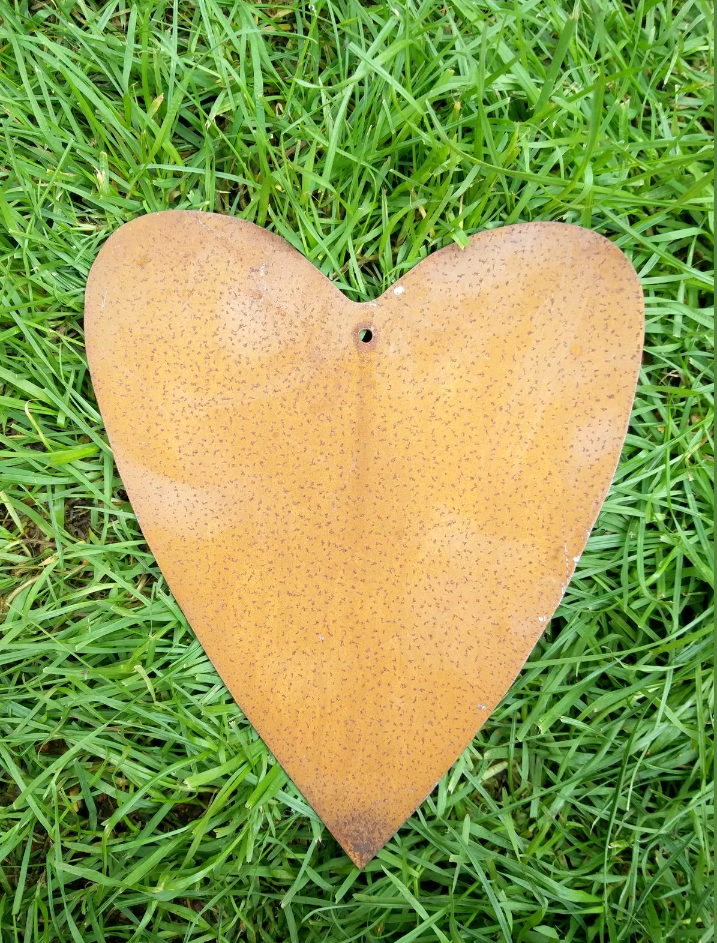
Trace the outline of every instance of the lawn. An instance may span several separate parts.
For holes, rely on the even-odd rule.
[[[0,0],[0,597],[0,942],[5,943],[237,943],[241,941],[480,941],[484,943],[712,941],[712,415],[712,7],[701,0],[524,0],[320,0],[299,2]],[[566,596],[522,673],[488,723],[422,806],[362,873],[354,867],[273,759],[224,688],[162,580],[117,475],[87,371],[82,328],[84,284],[95,255],[112,231],[137,215],[168,208],[191,208],[241,216],[283,235],[353,300],[370,300],[433,250],[479,231],[519,221],[559,220],[593,228],[626,252],[642,280],[646,304],[646,347],[631,424],[614,483]]]

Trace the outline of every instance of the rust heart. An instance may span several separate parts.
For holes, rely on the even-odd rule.
[[[91,270],[86,297],[86,339],[92,378],[119,470],[147,540],[188,620],[231,693],[296,784],[356,864],[363,867],[418,805],[470,741],[513,682],[565,591],[612,479],[626,431],[641,353],[643,314],[641,287],[629,260],[606,239],[584,229],[559,223],[522,224],[480,233],[464,250],[452,245],[421,262],[373,303],[353,303],[284,240],[240,219],[178,210],[149,215],[126,224],[109,239]]]

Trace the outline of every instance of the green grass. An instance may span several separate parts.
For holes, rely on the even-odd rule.
[[[526,943],[712,941],[712,633],[711,508],[713,398],[710,385],[712,214],[711,5],[703,0],[639,0],[421,0],[254,3],[0,0],[0,537],[3,632],[0,650],[0,942],[197,943],[204,941],[469,941]],[[630,429],[615,482],[563,603],[523,672],[487,725],[421,808],[361,874],[356,870],[274,762],[222,685],[164,584],[117,477],[87,372],[82,335],[83,290],[89,267],[108,234],[138,214],[172,207],[241,215],[286,237],[352,299],[369,300],[432,250],[485,228],[518,221],[557,219],[592,227],[617,243],[637,267],[646,294],[646,351]]]

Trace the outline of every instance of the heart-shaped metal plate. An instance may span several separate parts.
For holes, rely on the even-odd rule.
[[[557,223],[514,225],[473,236],[467,249],[450,246],[425,259],[374,302],[354,304],[283,239],[238,219],[193,212],[165,212],[133,220],[111,236],[92,268],[87,288],[85,324],[91,375],[120,473],[147,540],[178,602],[231,693],[297,785],[357,865],[365,864],[425,797],[503,697],[560,601],[610,485],[627,427],[641,353],[644,311],[639,280],[625,256],[607,240],[585,229]]]

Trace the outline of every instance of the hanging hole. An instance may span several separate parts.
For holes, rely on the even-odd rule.
[[[364,328],[359,331],[359,340],[366,344],[370,343],[373,338],[373,333],[369,328]]]

